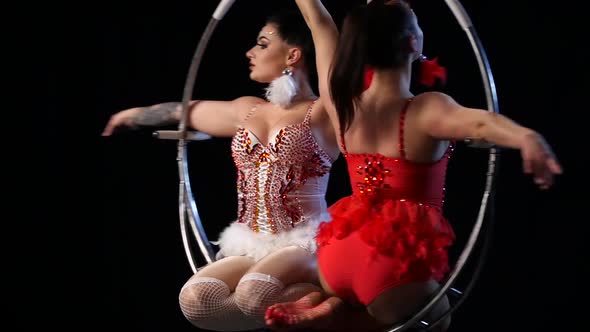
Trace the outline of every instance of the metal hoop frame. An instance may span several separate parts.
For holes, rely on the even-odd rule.
[[[217,25],[233,4],[235,0],[222,0],[209,22],[200,40],[192,60],[185,85],[182,103],[182,117],[177,131],[159,131],[153,134],[158,137],[165,139],[178,139],[177,160],[180,180],[179,185],[179,205],[180,227],[185,252],[193,273],[198,271],[198,264],[191,245],[187,224],[191,231],[202,255],[208,264],[215,261],[215,254],[206,234],[200,218],[192,191],[188,169],[187,150],[187,142],[194,140],[201,140],[211,138],[203,133],[187,132],[186,125],[188,117],[188,105],[192,96],[198,70],[207,45]],[[486,239],[481,250],[480,257],[473,276],[463,293],[451,287],[454,283],[471,255],[481,233],[484,219],[493,213],[493,187],[499,158],[497,148],[482,141],[468,139],[465,143],[475,148],[490,148],[484,192],[476,221],[465,246],[455,265],[437,292],[414,316],[402,323],[387,330],[387,332],[401,332],[420,323],[425,331],[435,326],[447,316],[457,309],[471,290],[483,266],[491,234],[491,222],[489,222]],[[499,113],[497,97],[494,80],[488,60],[482,44],[465,9],[458,0],[445,0],[447,5],[466,34],[469,40],[477,60],[484,86],[488,111]],[[419,320],[448,292],[461,297],[451,308],[432,323]]]

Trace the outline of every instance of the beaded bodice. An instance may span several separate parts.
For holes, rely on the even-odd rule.
[[[422,205],[426,205],[441,208],[444,201],[445,181],[447,165],[454,148],[452,143],[441,159],[431,163],[418,163],[406,159],[404,139],[404,129],[405,115],[411,99],[409,99],[401,113],[399,127],[399,147],[400,157],[396,158],[389,157],[376,153],[353,154],[346,152],[346,148],[343,134],[341,137],[342,145],[347,163],[353,194],[369,199],[374,202],[391,199],[396,200],[413,202]]]
[[[309,108],[303,122],[286,126],[274,133],[274,138],[266,145],[250,130],[244,127],[239,128],[233,138],[231,146],[233,159],[237,168],[238,178],[237,192],[238,196],[238,222],[246,223],[253,231],[274,234],[288,230],[304,222],[310,217],[319,215],[326,210],[325,193],[327,188],[329,172],[333,161],[319,146],[312,133],[310,121],[313,103]]]
[[[443,158],[437,162],[425,164],[416,163],[397,158],[391,158],[378,154],[344,154],[347,161],[353,195],[363,196],[373,201],[380,201],[391,199],[403,201],[407,200],[416,203],[441,208],[444,201],[445,177],[448,160],[451,154],[452,148],[449,149]]]

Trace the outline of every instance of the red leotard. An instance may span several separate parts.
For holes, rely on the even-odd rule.
[[[351,154],[346,151],[343,136],[342,143],[354,194],[338,201],[329,208],[332,218],[332,222],[322,223],[317,236],[319,266],[324,279],[340,297],[367,305],[383,292],[403,283],[441,279],[448,271],[447,248],[453,243],[455,236],[451,226],[442,214],[445,175],[452,148],[451,144],[442,159],[432,163],[419,163],[410,161],[405,158],[403,135],[404,118],[411,98],[406,104],[400,115],[400,158],[387,157],[377,153],[367,154]]]

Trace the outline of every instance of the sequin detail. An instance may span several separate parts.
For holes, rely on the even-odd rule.
[[[238,222],[246,223],[254,232],[259,232],[275,234],[292,228],[305,221],[305,217],[316,211],[305,211],[306,207],[299,200],[303,192],[306,198],[323,199],[327,185],[327,178],[333,161],[318,145],[311,131],[310,123],[311,107],[302,123],[286,126],[278,130],[275,136],[266,146],[248,128],[239,128],[231,143],[233,159],[238,170]],[[317,180],[306,187],[311,178],[319,180],[319,186]]]
[[[366,156],[364,165],[357,166],[357,173],[362,175],[362,181],[356,182],[356,187],[359,194],[364,195],[374,195],[382,191],[382,189],[389,189],[391,188],[389,184],[385,183],[385,178],[391,174],[391,169],[385,168],[381,160],[376,156],[368,157]]]

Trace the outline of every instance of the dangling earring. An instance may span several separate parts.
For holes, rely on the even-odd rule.
[[[447,77],[446,68],[438,64],[438,57],[433,58],[432,60],[428,60],[428,58],[421,53],[419,57],[420,65],[420,71],[418,81],[419,83],[428,87],[432,87],[436,82],[437,78],[440,82],[445,85]]]
[[[272,103],[280,106],[284,108],[288,107],[291,103],[294,97],[297,95],[298,91],[297,83],[293,77],[293,71],[288,68],[283,71],[281,76],[272,81],[266,89],[265,97],[268,101]]]

